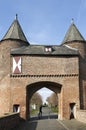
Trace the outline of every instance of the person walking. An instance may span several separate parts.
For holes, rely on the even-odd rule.
[[[39,112],[38,117],[41,118],[42,116],[42,105],[40,105],[39,110]]]

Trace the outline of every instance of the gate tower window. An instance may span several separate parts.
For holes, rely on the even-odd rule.
[[[45,48],[45,52],[52,52],[52,47],[50,46],[46,46]]]

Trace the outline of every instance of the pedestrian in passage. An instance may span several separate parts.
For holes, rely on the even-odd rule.
[[[39,118],[42,117],[42,106],[41,104],[39,108],[39,112],[38,116]]]

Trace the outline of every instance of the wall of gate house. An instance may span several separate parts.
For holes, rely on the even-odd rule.
[[[77,41],[73,42],[75,41],[66,43],[64,43],[73,48],[74,48],[78,49],[80,54],[79,59],[79,72],[80,82],[79,80],[80,84],[79,83],[80,90],[80,109],[86,110],[86,68],[85,70],[86,66],[86,41],[82,42],[75,42]]]
[[[15,104],[19,104],[20,108],[20,112],[22,117],[25,118],[26,116],[26,104],[27,92],[26,90],[27,84],[29,88],[29,86],[30,84],[43,81],[54,82],[62,85],[61,90],[59,104],[59,109],[60,107],[59,114],[59,118],[62,119],[69,119],[70,117],[70,103],[74,103],[76,105],[76,109],[79,109],[79,70],[78,61],[78,57],[49,57],[31,56],[21,56],[21,68],[22,70],[20,74],[13,74],[12,71],[12,66],[11,69],[11,76],[10,80],[11,92],[11,110],[13,109],[13,105]],[[13,55],[11,58],[11,66],[13,65],[12,63]],[[74,116],[76,117],[76,113]],[[41,89],[41,86],[40,87]]]
[[[10,103],[11,99],[12,101],[11,97],[11,93],[10,78],[10,71],[11,70],[10,66],[11,68],[10,63],[11,63],[10,60],[10,51],[12,48],[16,48],[20,47],[22,42],[21,42],[14,40],[15,41],[11,40],[3,40],[5,41],[0,41],[0,115],[3,115],[5,113],[9,113],[11,108],[9,107],[11,106]]]
[[[61,92],[59,98],[59,118],[62,119],[69,119],[70,117],[70,109],[69,105],[70,103],[74,103],[76,104],[76,108],[79,108],[79,70],[78,57],[54,57],[28,56],[21,56],[21,73],[19,74],[13,74],[13,56],[10,55],[10,51],[12,48],[21,47],[20,42],[16,41],[6,40],[7,41],[2,41],[0,44],[0,68],[2,68],[0,71],[0,113],[1,115],[6,113],[13,112],[13,106],[15,105],[19,105],[21,116],[21,117],[25,118],[26,116],[26,100],[27,96],[26,87],[33,83],[43,81],[48,81],[57,83],[62,85],[61,90]]]

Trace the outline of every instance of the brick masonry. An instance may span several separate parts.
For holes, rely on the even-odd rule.
[[[78,57],[69,57],[71,58],[65,57],[51,57],[27,56],[21,56],[22,62],[22,74],[18,75],[18,78],[17,76],[12,74],[11,80],[12,92],[12,105],[15,104],[20,104],[21,108],[21,115],[26,114],[25,111],[27,108],[26,106],[28,101],[28,106],[29,104],[29,98],[26,103],[26,93],[28,93],[28,97],[31,97],[34,92],[43,87],[43,82],[45,82],[45,87],[47,87],[54,91],[58,93],[58,89],[60,89],[60,106],[59,104],[60,118],[63,119],[69,119],[70,117],[70,111],[69,104],[72,103],[72,102],[77,104],[77,108],[79,108],[79,70],[78,61]],[[57,84],[57,85],[52,84],[51,82],[53,82]],[[39,82],[41,83],[37,85],[35,84]],[[47,82],[49,82],[49,85],[47,85]],[[31,90],[31,84],[33,84]],[[73,83],[74,80],[74,85]],[[21,92],[20,94],[18,93]],[[12,56],[11,58],[13,58]],[[11,60],[12,62],[12,59]]]
[[[86,123],[86,110],[78,110],[76,116],[77,114],[77,119],[82,122]]]
[[[19,105],[20,107],[20,113],[21,117],[25,118],[30,116],[29,109],[30,98],[32,97],[33,93],[34,93],[38,90],[44,87],[46,87],[52,90],[58,94],[59,96],[59,118],[62,119],[70,119],[70,105],[74,103],[74,110],[75,108],[74,114],[75,118],[77,118],[76,113],[77,110],[81,108],[85,109],[86,107],[86,91],[85,87],[86,85],[85,72],[86,72],[84,68],[86,68],[85,57],[85,51],[84,46],[83,48],[84,43],[74,43],[74,47],[79,49],[80,47],[80,57],[76,56],[77,57],[70,56],[72,57],[61,56],[63,57],[57,56],[53,57],[47,56],[36,56],[22,55],[21,58],[22,60],[21,65],[22,69],[22,73],[17,75],[12,73],[13,65],[12,60],[13,62],[13,57],[14,56],[10,55],[10,50],[13,48],[17,48],[21,46],[21,42],[20,41],[10,40],[4,40],[6,41],[1,41],[0,46],[0,69],[1,67],[0,76],[0,113],[1,115],[5,113],[12,112],[13,112],[13,105]],[[72,45],[71,44],[68,45],[72,46],[73,42]]]

